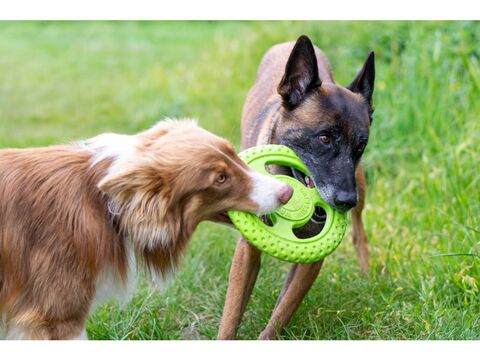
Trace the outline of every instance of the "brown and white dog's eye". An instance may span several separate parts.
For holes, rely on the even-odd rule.
[[[319,138],[322,143],[327,145],[331,143],[332,139],[330,136],[325,135],[321,135]]]
[[[226,180],[227,178],[225,174],[219,174],[216,179],[215,182],[217,184],[223,184]]]

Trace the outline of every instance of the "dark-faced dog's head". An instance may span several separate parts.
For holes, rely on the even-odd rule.
[[[300,156],[307,166],[313,179],[300,179],[309,186],[315,186],[324,200],[332,206],[342,211],[346,211],[355,206],[358,200],[355,176],[355,170],[367,144],[373,111],[372,100],[375,73],[373,52],[371,52],[361,70],[349,86],[345,88],[339,86],[329,79],[322,80],[319,75],[316,55],[312,43],[306,36],[302,36],[297,41],[289,57],[284,75],[278,87],[278,91],[282,98],[282,116],[275,136],[279,143],[290,147]],[[302,175],[294,171],[297,178]]]

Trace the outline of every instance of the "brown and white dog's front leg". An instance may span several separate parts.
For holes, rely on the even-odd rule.
[[[218,339],[226,340],[235,338],[237,329],[240,323],[257,277],[261,262],[261,252],[249,243],[244,238],[240,238],[237,245],[231,267],[229,278],[228,288],[222,318],[218,335]]]
[[[323,263],[323,260],[309,264],[297,264],[293,265],[287,277],[286,281],[277,301],[277,304],[267,326],[264,331],[260,334],[259,339],[264,340],[273,340],[289,321],[294,314],[317,277]]]

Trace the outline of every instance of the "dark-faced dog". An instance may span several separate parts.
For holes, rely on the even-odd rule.
[[[306,164],[311,174],[310,178],[293,169],[283,168],[272,169],[276,173],[286,173],[297,178],[309,187],[316,187],[324,200],[333,207],[341,211],[352,209],[353,237],[361,269],[367,273],[369,266],[369,252],[361,215],[364,206],[365,190],[365,176],[359,162],[368,141],[373,110],[372,101],[375,72],[373,51],[371,52],[359,73],[348,87],[342,87],[335,83],[328,60],[319,48],[314,47],[308,37],[302,35],[297,41],[276,45],[267,52],[260,65],[257,80],[247,97],[242,116],[242,148],[265,144],[283,144],[293,149]],[[244,239],[240,237],[232,263],[226,300],[218,337],[222,339],[233,339],[252,291],[260,267],[261,253]],[[294,264],[288,275],[270,320],[259,339],[274,339],[291,318],[315,280],[322,266],[322,261],[310,264]],[[298,233],[304,237],[313,236],[322,229],[324,218],[322,213],[316,213],[310,223]]]

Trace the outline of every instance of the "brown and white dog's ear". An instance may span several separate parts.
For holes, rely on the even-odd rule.
[[[361,94],[365,99],[370,106],[372,106],[372,97],[374,89],[375,73],[375,68],[374,53],[375,52],[371,51],[368,56],[362,68],[359,72],[356,77],[352,82],[347,88],[353,92]]]
[[[284,106],[290,110],[300,104],[309,90],[321,86],[321,81],[319,77],[318,70],[317,60],[312,42],[307,36],[302,35],[297,41],[288,59],[284,75],[278,87],[278,92],[282,97]]]
[[[122,204],[131,201],[135,194],[144,194],[161,188],[162,184],[162,180],[159,174],[152,169],[146,166],[142,168],[135,166],[123,166],[123,168],[113,167],[113,171],[106,175],[98,184],[99,189]]]
[[[125,171],[115,172],[106,175],[98,184],[98,188],[103,192],[109,196],[116,199],[120,200],[122,202],[128,201],[128,198],[132,196],[135,189],[135,183],[140,183],[140,179],[136,178],[135,172],[130,170],[123,170]]]

